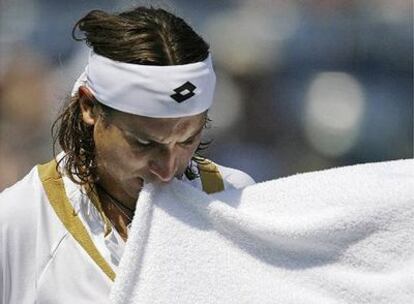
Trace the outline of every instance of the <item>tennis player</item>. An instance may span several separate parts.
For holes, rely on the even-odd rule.
[[[208,193],[247,186],[254,183],[251,177],[240,171],[215,164],[199,155],[198,150],[202,148],[201,137],[208,120],[208,111],[213,102],[216,79],[208,44],[182,19],[162,9],[140,7],[117,14],[94,10],[78,21],[73,30],[74,39],[85,42],[91,48],[87,66],[75,84],[73,90],[53,128],[56,142],[64,150],[48,163],[36,166],[20,181],[0,194],[0,304],[45,303],[108,303],[109,294],[128,236],[128,229],[133,218],[136,203],[144,183],[167,183],[173,179],[178,178]]]

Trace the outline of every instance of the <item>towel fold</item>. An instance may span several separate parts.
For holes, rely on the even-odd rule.
[[[285,304],[362,303],[414,303],[414,159],[351,166],[291,176],[253,185],[239,190],[228,190],[210,196],[193,187],[177,180],[165,185],[145,185],[140,195],[130,234],[111,293],[112,304],[171,303],[189,304],[200,303],[228,304],[235,303],[281,303]]]

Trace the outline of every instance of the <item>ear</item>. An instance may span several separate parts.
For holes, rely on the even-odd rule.
[[[94,97],[90,90],[85,86],[80,86],[79,89],[79,101],[82,114],[82,118],[85,123],[91,126],[95,124],[97,119],[96,115],[96,111],[94,111],[94,102],[93,104]]]

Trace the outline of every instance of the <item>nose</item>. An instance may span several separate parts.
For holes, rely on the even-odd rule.
[[[172,180],[176,173],[178,168],[177,164],[177,157],[172,148],[166,148],[159,151],[149,163],[149,169],[152,174],[156,176],[158,180],[164,182],[168,182]]]

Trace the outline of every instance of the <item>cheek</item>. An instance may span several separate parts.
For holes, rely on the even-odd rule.
[[[181,171],[186,169],[187,166],[191,159],[194,155],[195,151],[196,151],[199,144],[199,140],[197,143],[192,146],[185,149],[184,148],[182,152],[180,155],[180,159],[179,164],[180,162],[180,167]]]
[[[104,169],[114,178],[118,180],[129,180],[145,174],[146,169],[147,165],[146,157],[132,152],[130,148],[119,145],[115,148],[107,152],[104,159]]]
[[[197,144],[192,147],[191,148],[189,151],[188,155],[186,156],[191,159],[194,154],[196,151],[199,144],[198,142]]]
[[[106,130],[97,130],[95,133],[95,145],[96,157],[98,166],[105,170],[108,173],[119,178],[123,178],[133,174],[142,164],[143,157],[139,155],[133,150],[125,139],[115,130],[111,130],[109,128]]]

